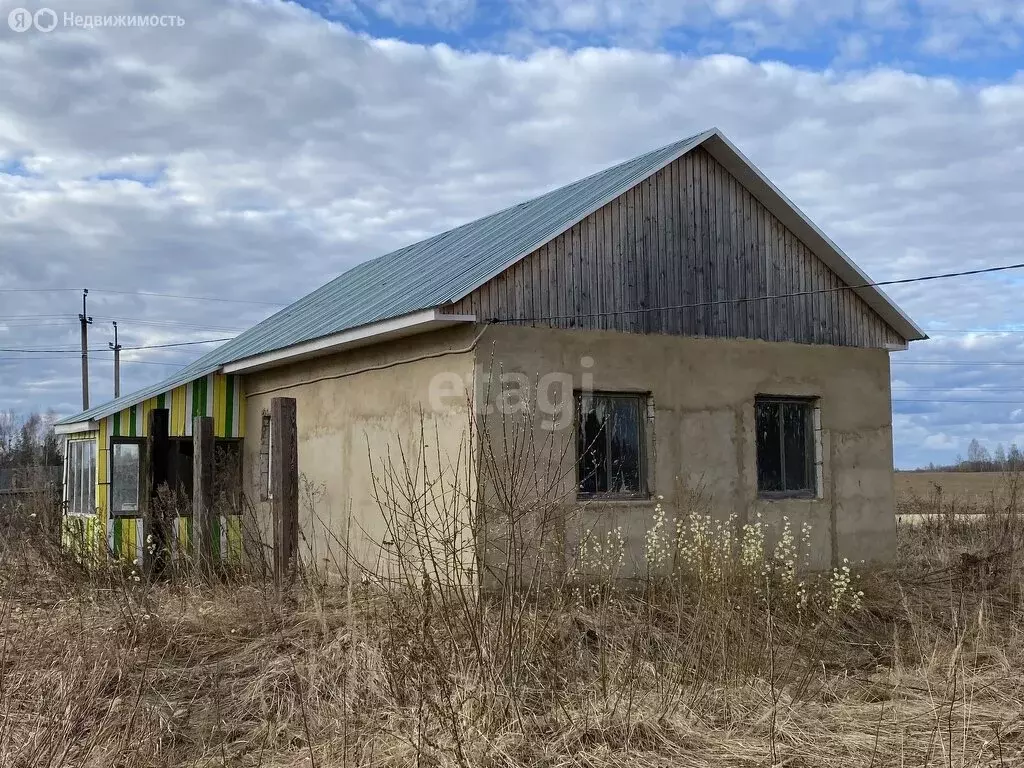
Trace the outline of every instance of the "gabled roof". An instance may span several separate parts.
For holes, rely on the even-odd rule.
[[[849,285],[860,285],[871,281],[715,128],[645,154],[545,194],[351,268],[342,275],[270,317],[161,382],[57,422],[64,425],[100,419],[220,369],[224,365],[371,324],[458,301],[592,213],[685,154],[703,145]],[[924,334],[880,289],[871,287],[855,289],[901,336],[909,340],[925,338]]]

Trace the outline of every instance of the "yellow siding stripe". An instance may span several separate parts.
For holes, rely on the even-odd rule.
[[[227,382],[225,376],[218,375],[214,377],[214,386],[215,408],[214,416],[215,420],[215,436],[224,438],[226,425],[226,386]]]
[[[136,518],[132,518],[127,521],[125,529],[125,535],[122,536],[122,547],[121,558],[131,561],[136,558],[137,539],[138,533],[137,529],[141,522]]]
[[[226,533],[227,545],[227,552],[222,554],[222,560],[238,566],[242,560],[242,537],[241,516],[237,515],[229,515],[224,518],[227,529]]]
[[[178,545],[179,556],[183,558],[187,558],[191,551],[191,543],[189,533],[189,527],[187,523],[187,518],[179,516],[176,520],[176,534]]]
[[[172,433],[176,436],[186,436],[185,426],[187,417],[185,411],[185,389],[183,385],[174,389],[171,394],[171,405]]]

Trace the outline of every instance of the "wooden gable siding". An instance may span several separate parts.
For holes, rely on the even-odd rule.
[[[836,290],[844,283],[704,149],[696,149],[633,188],[455,304],[447,311],[474,314],[482,321],[496,320],[530,325],[700,336],[733,337],[874,348],[905,341],[852,290]],[[802,296],[745,302],[729,301],[738,298],[797,293],[805,291],[823,291]],[[629,312],[684,304],[682,309]]]

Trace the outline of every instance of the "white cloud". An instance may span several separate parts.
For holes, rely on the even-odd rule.
[[[215,5],[189,0],[174,7],[188,22],[181,29],[58,30],[48,35],[0,36],[0,66],[33,76],[9,79],[0,95],[0,156],[21,163],[30,175],[0,175],[0,222],[6,238],[0,285],[90,288],[96,347],[106,344],[110,317],[119,317],[125,344],[221,336],[220,328],[246,327],[270,310],[260,305],[179,302],[100,294],[106,288],[289,302],[360,261],[712,125],[718,125],[875,278],[900,277],[1019,261],[1024,235],[1020,126],[1024,120],[1024,81],[978,86],[897,71],[818,72],[731,55],[692,57],[621,49],[539,50],[519,57],[372,40],[293,5],[268,0]],[[962,330],[1021,322],[1018,283],[1007,276],[913,285],[890,291],[921,324]],[[897,454],[902,463],[949,459],[928,435],[1005,440],[1013,404],[898,403]],[[0,321],[0,346],[76,345],[78,296],[67,294],[0,294],[1,315],[64,314],[64,318]],[[19,363],[0,357],[0,401],[18,410],[52,405],[66,413],[78,404],[74,352],[66,359]],[[1014,387],[1020,368],[895,366],[906,386]],[[1020,336],[939,339],[895,359],[1024,359]],[[166,369],[143,364],[125,366],[125,390],[155,379]],[[97,397],[109,393],[109,364],[97,358],[93,387]],[[139,352],[146,361],[189,359],[195,349]],[[98,0],[94,13],[127,12],[124,2]],[[943,392],[906,390],[901,398],[950,398]],[[847,3],[828,13],[862,12],[867,6]],[[735,14],[750,6],[737,2],[719,12]],[[1021,393],[983,394],[1005,402]],[[600,10],[610,20],[616,5]]]
[[[931,449],[936,449],[940,450],[953,449],[958,447],[958,443],[957,439],[944,433],[935,433],[927,436],[924,441],[924,447]]]
[[[377,13],[396,22],[423,25],[427,24],[444,28],[457,26],[474,13],[475,0],[374,0],[372,6]]]
[[[597,34],[615,39],[654,45],[683,31],[700,37],[705,48],[754,52],[766,49],[813,49],[833,46],[837,63],[855,63],[868,34],[876,33],[891,43],[891,54],[900,58],[920,52],[929,56],[966,55],[965,43],[987,46],[990,50],[1019,51],[1024,30],[1024,9],[1014,0],[999,0],[993,3],[972,0],[836,0],[827,3],[816,0],[595,0],[516,0],[520,23],[535,32]]]

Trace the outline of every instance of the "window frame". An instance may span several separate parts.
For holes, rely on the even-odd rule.
[[[109,455],[109,464],[110,468],[109,477],[109,514],[111,518],[138,518],[141,514],[141,499],[143,491],[142,473],[143,457],[146,442],[145,438],[116,436],[110,438]],[[138,496],[135,511],[120,511],[114,509],[115,489],[114,456],[114,446],[121,444],[133,444],[139,446],[138,481]]]
[[[259,497],[261,502],[268,502],[273,500],[272,457],[272,438],[273,430],[272,417],[269,411],[264,410],[261,417],[261,438],[259,456]]]
[[[648,415],[650,408],[650,391],[594,390],[573,390],[573,439],[576,457],[575,477],[576,499],[583,501],[646,501],[651,499],[651,482],[648,476]],[[580,490],[580,471],[582,467],[583,457],[580,451],[580,417],[582,413],[582,402],[584,397],[597,398],[626,398],[635,400],[637,405],[638,476],[640,488],[635,492],[613,492],[609,491],[589,492]],[[612,460],[610,446],[607,452],[607,462]],[[610,466],[605,469],[610,473]]]
[[[820,398],[813,396],[758,394],[754,400],[754,430],[755,472],[758,498],[766,500],[783,500],[794,499],[813,500],[820,497],[820,492],[817,468],[819,462],[815,411],[819,408]],[[805,409],[805,445],[804,449],[805,463],[805,476],[809,487],[792,490],[786,489],[776,491],[761,489],[761,475],[760,440],[757,429],[757,409],[760,404],[788,405],[799,405]],[[785,424],[781,406],[778,410],[779,426],[779,455],[782,484],[786,484]]]
[[[98,461],[99,453],[96,436],[86,438],[72,439],[67,440],[65,444],[64,473],[64,494],[63,505],[65,515],[73,517],[89,517],[98,515],[97,498]],[[73,501],[71,494],[72,482],[81,492],[82,482],[85,476],[85,467],[81,467],[81,473],[76,480],[73,468],[74,459],[73,452],[78,453],[77,446],[91,446],[92,451],[91,472],[91,494],[85,498],[81,499],[81,507],[90,497],[92,501],[92,511],[83,511],[74,508]]]

